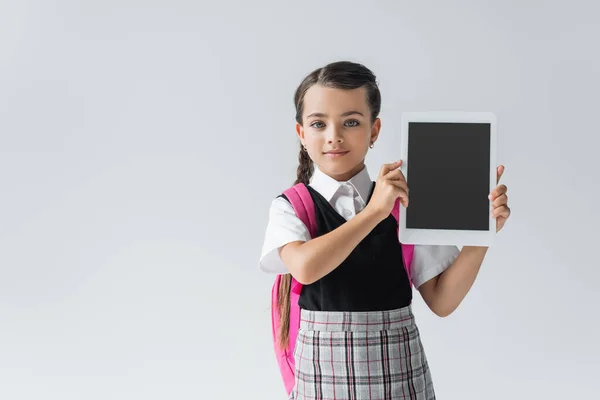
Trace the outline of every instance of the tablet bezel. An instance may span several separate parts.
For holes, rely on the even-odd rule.
[[[496,169],[497,155],[497,117],[492,112],[408,112],[401,115],[401,158],[403,162],[400,168],[409,183],[410,181],[410,172],[408,168],[408,128],[410,122],[439,122],[480,123],[490,123],[490,184],[489,193],[497,186],[497,173]],[[488,200],[490,213],[489,222],[489,229],[485,231],[465,230],[443,230],[406,228],[406,208],[401,205],[399,222],[398,237],[401,243],[407,244],[474,246],[491,246],[496,236],[496,221],[491,212],[492,202]],[[409,201],[410,199],[410,182],[409,184]]]

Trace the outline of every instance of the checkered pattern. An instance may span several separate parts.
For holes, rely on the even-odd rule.
[[[318,312],[302,310],[300,328],[294,354],[296,362],[296,383],[289,400],[395,400],[399,399],[424,400],[434,400],[435,396],[429,368],[410,306],[398,310],[374,312]]]

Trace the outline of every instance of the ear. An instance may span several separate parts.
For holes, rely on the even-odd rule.
[[[302,125],[298,123],[296,123],[296,132],[302,144],[303,143],[304,145],[304,129]]]
[[[377,118],[372,125],[371,129],[370,142],[371,143],[375,143],[378,138],[380,132],[381,126],[381,122],[380,118]]]

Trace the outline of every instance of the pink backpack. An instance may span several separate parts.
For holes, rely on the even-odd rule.
[[[298,304],[300,294],[303,286],[292,277],[291,290],[289,343],[286,349],[281,349],[278,344],[278,334],[280,327],[280,317],[278,309],[278,298],[281,279],[283,275],[278,275],[272,287],[271,309],[272,319],[272,331],[275,353],[286,391],[289,396],[295,384],[295,362],[293,353],[295,346],[300,323],[300,310]],[[284,194],[290,202],[294,209],[296,214],[304,223],[307,227],[311,236],[316,237],[316,221],[314,205],[312,198],[307,188],[304,184],[300,183],[286,190]],[[403,243],[402,248],[405,268],[410,282],[410,267],[413,257],[414,245],[404,245]],[[399,199],[392,210],[392,214],[398,222],[399,216]]]

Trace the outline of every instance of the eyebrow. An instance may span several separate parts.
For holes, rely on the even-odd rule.
[[[356,114],[364,117],[364,116],[361,112],[352,110],[353,111],[348,111],[340,115],[343,117],[344,117]],[[308,115],[306,118],[315,117],[323,118],[327,117],[327,115],[323,113],[316,112]]]

